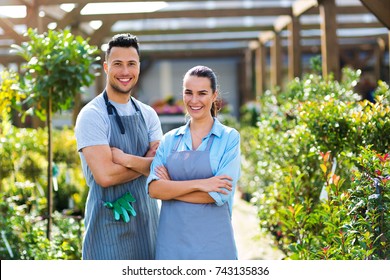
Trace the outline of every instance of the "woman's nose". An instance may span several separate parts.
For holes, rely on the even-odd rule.
[[[195,94],[194,93],[191,97],[191,101],[194,102],[196,102],[198,100],[198,96]]]

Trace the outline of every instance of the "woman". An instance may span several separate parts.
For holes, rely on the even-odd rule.
[[[183,80],[183,101],[190,118],[186,125],[173,130],[167,133],[161,142],[151,166],[151,172],[148,178],[148,189],[150,197],[162,200],[161,210],[157,236],[156,259],[237,259],[237,253],[231,221],[233,197],[240,171],[240,135],[235,129],[222,125],[216,117],[217,108],[216,103],[218,95],[216,74],[210,69],[204,66],[196,66],[186,73]]]

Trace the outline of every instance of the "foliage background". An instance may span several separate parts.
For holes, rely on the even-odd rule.
[[[239,125],[230,118],[224,118],[226,123],[240,130],[242,141],[242,175],[240,181],[241,189],[258,209],[259,227],[266,234],[271,233],[275,243],[285,254],[287,259],[390,259],[390,221],[389,217],[390,195],[390,142],[390,91],[388,85],[379,81],[375,94],[376,104],[361,101],[354,88],[359,78],[359,71],[344,69],[342,81],[326,80],[314,73],[292,81],[284,92],[267,92],[256,101],[242,108],[242,121]],[[1,230],[0,249],[0,259],[80,259],[84,208],[88,188],[83,177],[72,127],[54,131],[54,162],[58,168],[58,190],[54,192],[54,203],[53,234],[50,242],[45,235],[47,206],[45,184],[47,163],[46,159],[47,133],[45,128],[31,129],[14,127],[10,120],[13,104],[23,99],[18,90],[18,76],[14,73],[5,73],[1,85],[0,98],[4,97],[0,134],[0,183],[0,226]]]
[[[292,81],[284,92],[268,92],[260,98],[261,115],[256,125],[242,128],[243,175],[241,179],[241,186],[258,208],[260,227],[264,232],[272,233],[276,244],[291,259],[390,259],[389,187],[390,107],[390,94],[388,85],[379,81],[375,94],[376,104],[361,100],[354,90],[361,71],[352,71],[346,68],[343,72],[343,79],[340,83],[331,78],[327,80],[314,73]]]

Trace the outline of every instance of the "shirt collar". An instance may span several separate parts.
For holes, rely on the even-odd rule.
[[[221,137],[223,130],[223,126],[220,122],[215,116],[214,119],[214,123],[210,132],[210,134],[214,134],[217,137]],[[184,134],[189,130],[190,121],[191,120],[187,121],[186,125],[183,126],[178,129],[176,133],[176,136]]]

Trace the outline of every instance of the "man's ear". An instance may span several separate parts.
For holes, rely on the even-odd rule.
[[[108,65],[106,61],[104,61],[103,66],[103,68],[106,74],[107,74],[108,70]]]

